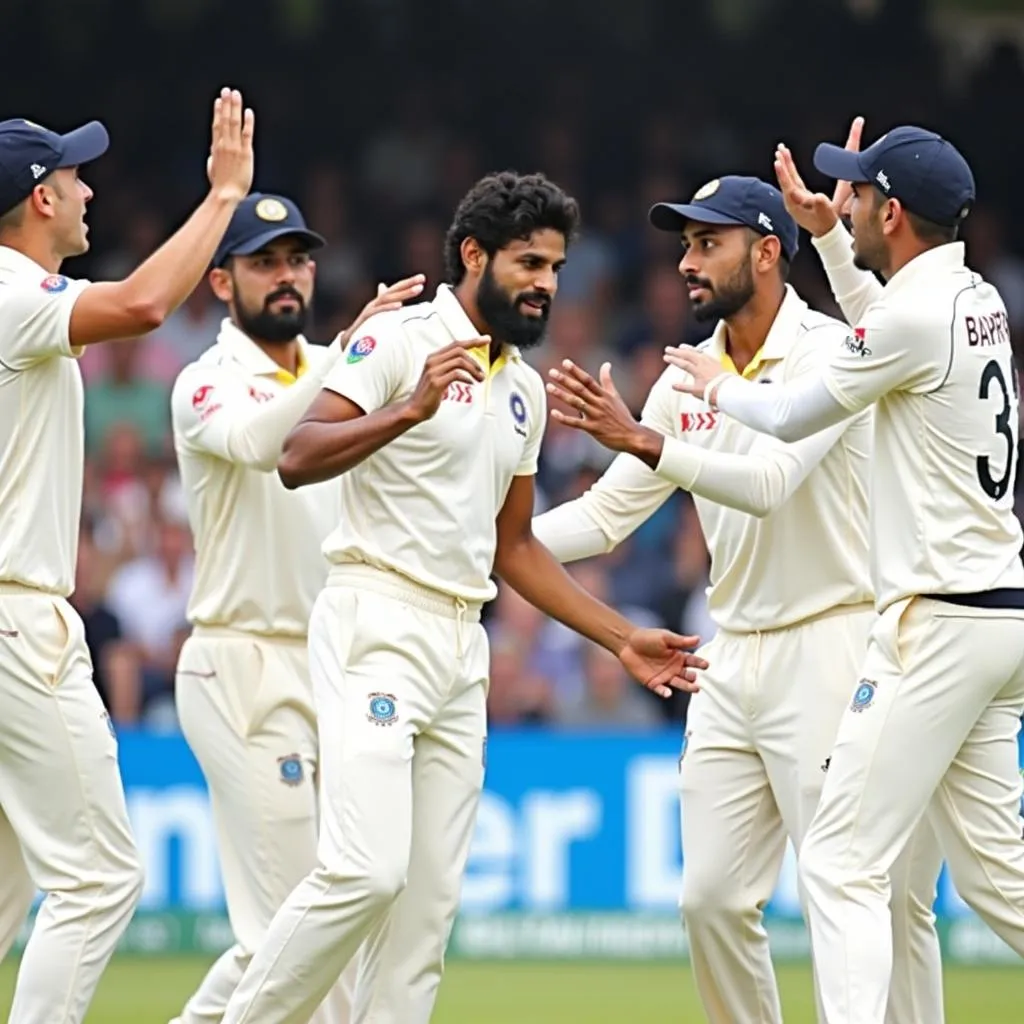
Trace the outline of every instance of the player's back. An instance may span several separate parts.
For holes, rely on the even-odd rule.
[[[904,337],[915,367],[901,386],[884,394],[878,402],[872,481],[872,545],[875,577],[880,608],[912,594],[971,594],[1003,587],[1024,587],[1024,567],[1021,563],[1022,530],[1012,505],[1017,453],[1019,396],[1006,310],[996,289],[963,265],[961,246],[948,244],[922,255],[892,279],[880,302],[867,313],[855,343],[870,362],[874,343],[884,352],[892,335]]]
[[[471,350],[488,374],[480,384],[456,383],[450,387],[435,415],[384,446],[341,476],[342,519],[323,547],[331,563],[362,562],[398,571],[423,584],[472,601],[487,601],[495,594],[491,576],[496,540],[495,522],[514,476],[534,473],[545,420],[544,388],[540,376],[509,345],[492,365],[486,347]],[[324,384],[356,404],[366,413],[406,400],[414,393],[427,357],[456,340],[471,340],[477,333],[453,294],[442,286],[436,299],[369,319]]]

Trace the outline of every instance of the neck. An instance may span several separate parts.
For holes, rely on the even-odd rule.
[[[891,246],[889,253],[889,263],[881,272],[883,278],[888,281],[899,271],[914,259],[926,252],[930,251],[938,246],[923,243],[913,237],[902,244]]]
[[[459,285],[455,286],[452,290],[470,321],[480,335],[491,334],[490,357],[492,362],[496,360],[501,351],[505,340],[493,336],[493,333],[480,312],[475,296],[470,288],[468,280],[464,279]]]
[[[762,347],[777,316],[785,296],[785,287],[780,283],[778,287],[767,291],[763,296],[756,293],[741,310],[726,320],[726,339],[725,348],[738,371],[742,373]]]
[[[32,260],[50,273],[54,274],[59,272],[63,260],[62,256],[54,252],[49,240],[41,235],[35,236],[21,229],[11,229],[0,234],[0,244],[15,250]]]

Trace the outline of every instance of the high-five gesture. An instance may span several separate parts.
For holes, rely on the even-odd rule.
[[[210,154],[207,164],[207,172],[211,187],[222,199],[240,200],[247,195],[252,185],[254,169],[253,141],[255,116],[252,109],[244,107],[241,92],[224,87],[214,102]]]
[[[822,193],[816,193],[808,189],[797,169],[793,156],[788,147],[780,143],[775,154],[775,171],[787,210],[795,220],[813,236],[818,237],[828,233],[837,222],[852,192],[849,182],[837,182],[832,198]],[[858,116],[853,120],[845,146],[848,151],[859,152],[864,123],[864,118]]]

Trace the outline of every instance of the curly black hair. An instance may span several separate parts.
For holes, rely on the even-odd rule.
[[[577,232],[580,216],[577,202],[541,173],[522,175],[514,171],[504,171],[485,176],[472,187],[459,204],[445,239],[445,264],[449,283],[456,285],[462,281],[466,271],[460,253],[462,242],[469,237],[474,238],[489,257],[515,240],[528,239],[536,230],[551,229],[560,232],[569,244]]]

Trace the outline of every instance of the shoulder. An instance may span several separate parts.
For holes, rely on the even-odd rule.
[[[176,420],[190,415],[203,416],[219,400],[222,393],[238,386],[238,375],[232,372],[232,361],[220,346],[214,345],[193,362],[185,366],[179,373],[172,388],[171,397],[172,417]]]
[[[802,317],[794,341],[784,363],[792,366],[799,366],[809,362],[820,364],[828,363],[844,345],[848,347],[854,337],[855,332],[847,323],[815,310],[808,309]]]

